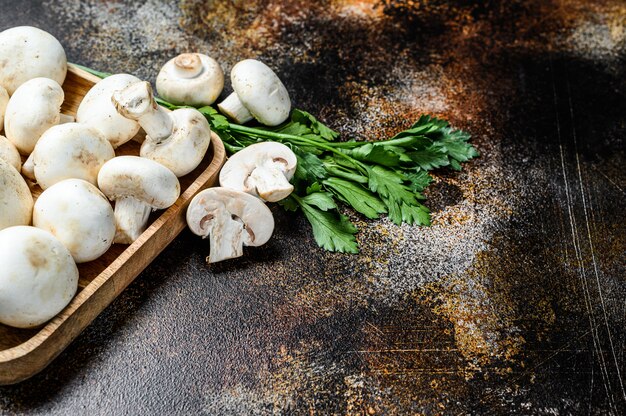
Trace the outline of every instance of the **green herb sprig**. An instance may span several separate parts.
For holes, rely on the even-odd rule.
[[[422,193],[432,180],[430,170],[445,167],[460,170],[461,164],[479,155],[478,151],[469,143],[470,135],[464,131],[452,129],[446,121],[425,115],[421,116],[410,128],[382,141],[339,141],[339,134],[323,124],[310,114],[302,110],[294,109],[288,122],[276,127],[252,127],[231,123],[211,106],[197,108],[208,120],[212,129],[221,137],[228,153],[232,154],[252,144],[264,141],[277,141],[289,146],[297,156],[298,164],[292,181],[295,191],[280,203],[287,211],[301,210],[312,227],[315,240],[320,247],[330,251],[357,253],[359,248],[355,238],[358,229],[340,210],[341,205],[347,205],[370,220],[385,215],[396,224],[431,225],[430,211],[422,202],[426,199]],[[158,98],[159,104],[170,109],[184,108]],[[80,67],[98,77],[105,77],[109,74]]]

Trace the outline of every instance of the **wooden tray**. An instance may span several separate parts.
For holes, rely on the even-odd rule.
[[[80,278],[78,292],[69,305],[58,315],[41,328],[24,330],[0,325],[0,385],[13,384],[26,379],[41,371],[77,337],[83,329],[129,285],[139,274],[186,226],[185,213],[190,200],[201,190],[216,184],[218,173],[226,158],[224,146],[216,134],[212,134],[211,145],[204,160],[198,168],[180,179],[181,195],[175,204],[167,210],[154,212],[150,226],[131,246],[115,244],[101,257],[91,262],[79,265]],[[74,115],[83,96],[100,79],[76,67],[69,65],[66,79],[63,85],[65,96],[62,113]],[[143,139],[142,132],[136,139],[116,149],[116,154],[138,154],[139,142]],[[37,197],[41,189],[33,188],[33,193]]]

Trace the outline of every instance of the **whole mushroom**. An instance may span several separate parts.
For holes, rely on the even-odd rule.
[[[112,244],[116,231],[116,227],[113,209],[105,196],[93,185],[81,179],[66,179],[53,185],[41,193],[34,205],[33,214],[33,225],[38,228],[46,230],[55,236],[70,252],[75,262],[80,263],[94,260],[106,252]]]
[[[0,135],[0,159],[4,160],[10,164],[19,172],[21,169],[21,158],[19,153],[17,149],[12,142],[5,137]]]
[[[0,231],[0,262],[2,269],[0,276],[0,323],[19,328],[30,328],[38,326],[51,319],[67,306],[77,291],[79,273],[69,251],[49,232],[31,226],[13,226]]]
[[[33,206],[33,198],[26,182],[16,169],[2,158],[0,158],[0,230],[11,226],[20,225],[27,225],[31,222]]]
[[[220,171],[219,180],[221,186],[245,192],[271,202],[277,202],[287,197],[295,189],[289,182],[295,172],[297,163],[296,155],[286,145],[276,142],[263,142],[248,146],[231,156]]]
[[[288,118],[291,107],[289,95],[285,87],[276,74],[266,65],[258,60],[246,59],[236,64],[231,71],[231,82],[234,92],[218,105],[219,110],[238,123],[242,124],[254,118],[264,125],[273,126],[279,125]]]
[[[67,69],[67,59],[63,48],[59,41],[52,35],[38,28],[27,26],[18,26],[0,32],[0,57],[4,58],[0,62],[0,83],[12,97],[17,88],[25,82],[34,78],[42,77],[52,79],[61,86],[65,80]]]
[[[211,105],[219,97],[224,85],[224,73],[216,60],[206,55],[197,53],[184,53],[168,61],[161,69],[157,77],[156,84],[157,91],[160,97],[174,104],[181,105],[200,106]]]
[[[124,117],[119,114],[112,103],[111,98],[115,91],[121,90],[134,83],[140,81],[137,77],[127,74],[115,74],[101,80],[92,87],[87,93],[81,102],[78,109],[76,118],[77,122],[85,124],[94,128],[101,132],[114,148],[118,147],[132,139],[138,132],[140,128],[139,124],[135,121]]]
[[[203,190],[194,197],[190,203],[186,216],[187,223],[191,231],[195,234],[210,239],[210,254],[206,261],[213,263],[228,259],[239,257],[243,255],[243,246],[259,246],[265,244],[271,236],[274,228],[274,221],[271,211],[261,200],[250,195],[239,191],[220,187],[216,187]]]
[[[101,191],[111,200],[115,200],[115,208],[114,212],[117,229],[114,239],[114,243],[130,244],[137,239],[146,228],[150,212],[157,209],[164,209],[174,204],[180,195],[180,185],[176,176],[166,167],[149,159],[135,156],[117,156],[103,165],[98,175],[98,185]]]
[[[114,93],[112,99],[118,112],[125,117],[138,121],[146,133],[146,138],[140,149],[140,156],[153,160],[167,167],[178,177],[186,175],[198,166],[204,157],[210,144],[211,132],[207,119],[197,110],[190,108],[178,109],[170,112],[155,103],[150,83],[141,81]]]

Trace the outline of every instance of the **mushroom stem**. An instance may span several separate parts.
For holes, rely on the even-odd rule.
[[[201,73],[203,69],[201,60],[198,54],[192,53],[185,53],[177,56],[174,60],[174,68],[175,74],[181,78],[193,78],[197,76]]]
[[[232,119],[239,124],[243,124],[253,119],[253,116],[243,104],[236,93],[233,92],[223,101],[217,105],[220,111]]]
[[[111,98],[114,105],[119,113],[126,118],[137,121],[145,131],[148,138],[154,141],[159,142],[171,136],[173,129],[173,121],[166,110],[158,105],[154,99],[151,85],[147,82],[137,82],[122,90],[114,92]]]
[[[240,219],[231,217],[230,215],[224,215],[224,217],[217,221],[213,221],[211,226],[206,230],[209,234],[210,248],[210,252],[207,258],[207,263],[213,263],[233,258],[241,257],[243,254],[243,242],[244,224]]]
[[[22,174],[29,179],[33,180],[34,181],[36,180],[34,172],[34,153],[35,152],[31,153],[22,166],[21,171]]]
[[[143,232],[146,228],[151,210],[150,206],[133,197],[124,197],[116,200],[115,205],[114,214],[116,221],[116,233],[113,242],[123,244],[130,244],[136,240]]]
[[[289,182],[282,171],[273,167],[263,166],[259,166],[251,172],[249,179],[252,180],[259,196],[265,201],[274,202],[280,201],[290,195],[294,188]]]

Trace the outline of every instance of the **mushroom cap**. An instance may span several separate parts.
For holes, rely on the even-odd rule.
[[[8,93],[5,88],[0,85],[0,130],[4,125],[4,116],[9,99],[9,97]]]
[[[5,137],[0,134],[0,159],[4,160],[13,166],[19,172],[21,168],[21,158],[19,153],[17,149],[12,142]]]
[[[116,156],[111,145],[97,130],[85,125],[77,123],[67,123],[52,127],[42,135],[33,152],[34,174],[37,182],[43,190],[62,180],[72,178],[83,179],[95,185],[97,181],[97,176],[100,169],[105,162]]]
[[[20,153],[26,155],[31,153],[42,134],[51,127],[57,125],[60,120],[60,109],[64,99],[64,93],[60,85],[55,80],[44,78],[35,78],[27,81],[18,87],[12,95],[6,108],[4,124],[6,137],[14,144]]]
[[[245,192],[271,202],[276,202],[288,196],[294,188],[287,182],[292,178],[297,166],[297,157],[286,145],[276,142],[263,142],[251,145],[241,150],[230,157],[221,169],[219,177],[220,186]],[[260,183],[259,175],[265,178],[270,177],[275,186]],[[279,175],[285,176],[283,180]]]
[[[39,77],[43,77],[51,79],[62,85],[65,79],[67,70],[67,59],[63,48],[59,41],[52,35],[38,28],[27,26],[18,26],[0,32],[0,57],[7,57],[2,63],[2,68],[0,72],[0,83],[11,96],[17,88],[28,80]]]
[[[0,207],[2,207],[0,211],[0,230],[11,226],[20,225],[27,225],[31,222],[33,206],[33,199],[29,188],[25,180],[14,167],[0,157]]]
[[[153,160],[167,167],[178,177],[188,174],[200,164],[208,149],[211,139],[210,125],[204,116],[197,109],[185,108],[172,111],[169,115],[172,119],[174,128],[170,137],[160,142],[155,141],[147,137],[140,149],[140,156]]]
[[[243,223],[244,234],[243,244],[247,246],[259,246],[265,244],[272,235],[274,227],[274,218],[269,208],[260,200],[250,195],[236,190],[220,187],[212,187],[199,192],[191,201],[186,214],[187,225],[194,234],[205,237],[210,233],[211,221],[222,218],[227,214],[226,218],[230,219],[233,215]]]
[[[184,53],[170,60],[162,67],[157,77],[156,86],[159,96],[172,103],[179,105],[201,106],[210,105],[219,97],[224,85],[224,73],[216,60],[206,55],[197,53]]]
[[[256,119],[263,124],[270,126],[274,126],[282,123],[288,118],[291,107],[289,95],[285,87],[276,74],[266,65],[258,60],[250,59],[246,59],[236,64],[231,71],[231,81],[233,89],[236,93],[243,104],[253,116]]]
[[[21,328],[30,328],[40,325],[57,315],[71,300],[77,291],[79,274],[77,267],[67,249],[49,232],[34,227],[24,226],[14,226],[0,231],[0,263],[3,269],[0,275],[0,323]]]
[[[98,175],[98,185],[101,191],[111,200],[127,197],[132,197],[155,209],[164,209],[174,204],[180,195],[180,184],[174,173],[164,166],[149,159],[135,156],[119,156],[110,160],[102,166]]]
[[[127,119],[118,113],[111,100],[112,94],[116,91],[121,90],[134,83],[141,81],[137,77],[127,74],[115,74],[103,79],[94,85],[87,93],[81,102],[77,111],[76,121],[88,125],[100,131],[109,142],[116,148],[130,140],[136,135],[141,126],[134,120]]]
[[[69,250],[76,263],[88,262],[99,257],[107,251],[113,242],[116,230],[116,226],[113,209],[105,196],[93,185],[81,179],[66,179],[53,185],[41,193],[34,205],[33,214],[33,225],[51,233]]]

